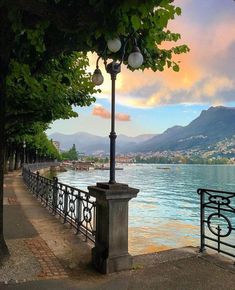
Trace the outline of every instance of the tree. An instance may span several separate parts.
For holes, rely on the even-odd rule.
[[[65,160],[75,161],[78,160],[78,155],[75,144],[73,144],[72,149],[71,147],[68,151],[62,152],[62,159]]]
[[[48,62],[43,73],[41,72],[36,75],[32,75],[29,65],[23,64],[13,60],[10,66],[11,71],[7,77],[6,121],[5,128],[7,147],[5,160],[9,159],[12,160],[16,148],[14,148],[18,138],[22,144],[26,138],[25,135],[32,135],[39,123],[42,127],[44,123],[44,130],[48,127],[48,123],[56,119],[74,117],[78,114],[72,110],[72,104],[82,106],[89,105],[96,100],[92,95],[96,91],[92,83],[90,74],[85,73],[88,63],[88,59],[84,53],[73,52],[71,55],[60,55],[58,58]]]
[[[14,60],[10,64],[10,72],[7,77],[7,95],[6,131],[7,137],[15,134],[18,130],[19,125],[23,128],[30,126],[36,121],[48,123],[59,118],[63,118],[76,117],[77,115],[73,110],[71,105],[84,106],[89,105],[96,100],[92,95],[95,91],[90,79],[90,74],[84,73],[88,64],[88,59],[84,53],[77,53],[73,52],[71,55],[61,55],[56,59],[50,60],[45,66],[44,71],[33,76],[29,64],[22,64]]]
[[[57,160],[61,160],[61,155],[55,147],[51,140],[50,141],[44,131],[48,128],[48,124],[40,122],[36,122],[25,127],[25,124],[21,124],[17,126],[18,132],[14,132],[16,133],[10,137],[8,136],[6,144],[7,149],[5,156],[5,172],[12,171],[15,169],[19,169],[20,165],[24,162],[24,155],[26,158],[26,162],[30,163],[45,160],[49,161],[57,159]],[[23,144],[25,143],[26,147],[27,148],[23,149]]]
[[[165,49],[160,45],[165,41],[177,41],[181,35],[173,33],[166,29],[168,21],[181,13],[180,8],[174,6],[171,0],[163,0],[133,1],[83,0],[79,1],[75,0],[0,0],[0,141],[0,258],[7,254],[7,249],[3,235],[3,180],[4,154],[6,145],[4,141],[8,131],[12,130],[10,135],[14,134],[13,124],[16,119],[21,121],[25,124],[29,122],[41,121],[48,122],[62,116],[70,117],[74,114],[71,107],[73,105],[90,104],[94,100],[89,97],[84,101],[84,90],[78,95],[72,93],[68,95],[71,79],[64,74],[60,75],[62,69],[60,62],[73,56],[74,51],[85,53],[90,51],[102,56],[107,40],[117,36],[125,40],[131,33],[135,37],[144,56],[145,62],[141,69],[150,68],[155,71],[162,71],[166,65],[176,71],[180,68],[171,55],[189,51],[187,46],[183,45]],[[53,89],[59,97],[56,103],[54,98],[49,98],[47,104],[47,94],[52,95]],[[14,110],[13,97],[19,101],[17,111]],[[126,48],[128,53],[132,48],[132,37]],[[120,54],[110,54],[111,58],[120,59]],[[68,83],[67,90],[63,84]],[[82,88],[82,80],[78,86]],[[127,58],[123,62],[127,64]],[[9,120],[8,125],[5,119]]]

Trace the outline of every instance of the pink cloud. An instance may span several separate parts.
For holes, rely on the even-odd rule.
[[[96,106],[93,108],[92,115],[102,117],[100,118],[106,119],[110,119],[111,117],[111,113],[103,107],[99,105],[100,106]],[[115,118],[118,121],[129,121],[131,120],[130,115],[122,113],[116,113]]]
[[[116,85],[117,99],[117,103],[131,107],[146,108],[151,108],[163,105],[175,104],[220,103],[230,102],[233,91],[235,95],[234,64],[235,42],[235,19],[232,12],[227,14],[218,12],[222,5],[219,0],[215,1],[214,7],[205,4],[205,9],[208,9],[207,14],[211,13],[211,8],[216,14],[216,22],[208,17],[207,21],[202,20],[199,11],[194,15],[192,10],[196,1],[190,0],[176,0],[175,4],[181,6],[183,11],[182,15],[170,23],[170,30],[181,33],[182,39],[175,43],[167,44],[171,46],[187,43],[190,48],[190,52],[186,54],[176,55],[172,58],[176,61],[180,61],[180,70],[177,74],[168,68],[163,72],[153,72],[150,70],[130,72],[124,65],[122,68],[122,73],[118,75]],[[102,98],[110,99],[110,79],[107,75],[105,85],[102,89]],[[196,16],[191,20],[191,15]],[[214,1],[208,1],[210,4]],[[229,7],[226,11],[229,12]],[[200,1],[206,3],[207,1]]]
[[[115,117],[117,121],[130,121],[130,115],[125,114],[121,113],[117,113]]]
[[[104,107],[100,106],[96,106],[93,108],[92,115],[102,117],[100,118],[109,119],[111,118],[111,116],[110,112],[105,109]]]
[[[122,90],[119,92],[127,95],[121,99],[130,106],[142,108],[149,108],[167,104],[188,103],[222,103],[231,100],[229,92],[235,91],[235,82],[231,72],[231,62],[233,62],[232,53],[235,42],[235,19],[230,17],[226,18],[221,18],[215,23],[208,23],[207,28],[199,22],[193,22],[187,17],[179,17],[178,21],[173,21],[170,29],[181,33],[182,37],[178,44],[187,43],[190,48],[190,53],[174,56],[175,61],[180,61],[180,72],[176,73],[167,69],[163,72],[157,73],[150,71],[132,73],[124,71],[125,75],[122,80]],[[150,85],[153,91],[147,90]]]

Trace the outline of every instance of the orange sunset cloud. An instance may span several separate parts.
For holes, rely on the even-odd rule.
[[[93,108],[92,115],[102,117],[100,118],[109,119],[111,118],[111,113],[103,107],[99,105],[98,105]],[[122,113],[116,113],[115,115],[115,119],[118,121],[129,121],[131,120],[129,115]]]
[[[180,72],[176,73],[171,70],[166,68],[164,72],[153,72],[150,70],[131,72],[122,65],[122,71],[117,77],[117,103],[128,106],[142,108],[152,108],[160,105],[179,104],[198,104],[204,103],[221,104],[232,99],[231,94],[235,89],[235,83],[233,75],[233,69],[230,58],[234,59],[235,47],[235,21],[234,17],[218,17],[215,22],[208,22],[206,26],[199,22],[193,21],[184,11],[184,4],[188,13],[193,1],[176,1],[178,5],[183,8],[183,15],[170,23],[170,30],[181,33],[182,37],[178,44],[186,43],[190,48],[190,53],[174,56],[174,60],[180,62]],[[105,75],[105,83],[101,86],[102,94],[96,98],[110,98],[110,76]],[[167,46],[176,45],[175,43],[167,44]]]
[[[100,118],[109,119],[111,118],[111,113],[103,107],[101,106],[95,106],[92,112],[92,115],[102,117]]]

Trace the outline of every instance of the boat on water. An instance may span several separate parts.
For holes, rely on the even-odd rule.
[[[157,167],[157,169],[164,170],[170,170],[170,167]]]

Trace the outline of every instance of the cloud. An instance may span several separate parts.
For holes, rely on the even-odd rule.
[[[235,19],[220,19],[221,22],[214,23],[205,27],[197,23],[192,23],[188,20],[186,23],[180,22],[177,26],[177,31],[180,31],[184,38],[182,42],[188,43],[191,49],[190,53],[179,57],[181,69],[179,73],[177,73],[167,70],[161,73],[155,73],[148,71],[143,79],[135,71],[132,76],[127,75],[126,79],[127,87],[137,83],[136,88],[129,91],[125,97],[125,102],[131,106],[142,108],[150,108],[162,105],[179,104],[187,103],[196,104],[208,103],[213,104],[222,104],[231,101],[231,94],[235,95],[235,86],[234,77],[232,71],[234,72],[235,38]],[[126,87],[124,82],[122,88]]]
[[[122,71],[117,77],[116,93],[117,95],[116,102],[122,105],[141,108],[153,108],[161,105],[180,104],[223,104],[232,100],[235,96],[234,68],[235,64],[235,20],[233,15],[234,9],[234,3],[221,4],[221,0],[195,1],[188,1],[177,0],[175,4],[182,7],[183,14],[175,20],[170,23],[170,30],[182,33],[182,39],[179,44],[187,43],[191,50],[188,54],[178,55],[174,57],[176,61],[180,61],[180,72],[176,73],[171,70],[167,69],[163,72],[153,72],[150,70],[132,72],[126,69],[123,64]],[[104,73],[105,81],[101,88],[103,93],[98,97],[109,99],[111,89],[110,80],[110,76]]]
[[[222,92],[229,91],[233,89],[235,89],[235,85],[234,81],[226,77],[221,77],[212,77],[208,79],[208,80],[201,89],[201,95],[205,95],[211,97],[215,96],[217,93]]]
[[[117,121],[130,121],[131,119],[130,120],[130,115],[121,113],[117,113],[115,117]]]
[[[111,116],[110,112],[105,109],[104,107],[100,106],[96,106],[93,108],[92,115],[102,117],[100,118],[109,119],[111,118]]]
[[[111,113],[103,107],[101,105],[97,105],[93,108],[92,115],[102,117],[100,118],[106,119],[110,119],[111,117]],[[129,121],[131,120],[130,115],[122,113],[116,113],[115,115],[115,119],[118,121]]]

